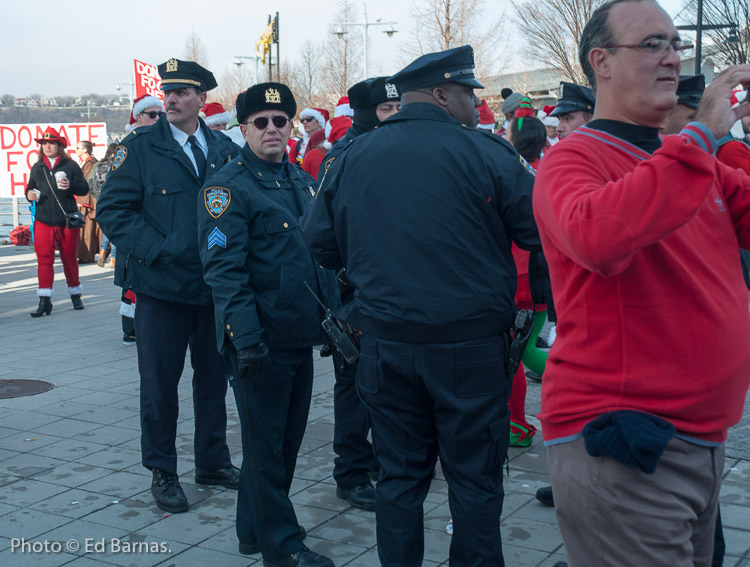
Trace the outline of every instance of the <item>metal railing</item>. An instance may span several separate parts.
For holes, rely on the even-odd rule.
[[[31,224],[31,215],[29,209],[29,202],[23,197],[9,197],[5,198],[0,198],[0,227],[8,227],[7,232],[22,224],[28,226]],[[0,229],[3,233],[7,231]]]

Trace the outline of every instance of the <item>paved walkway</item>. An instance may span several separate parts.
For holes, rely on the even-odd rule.
[[[26,248],[0,247],[0,379],[40,379],[54,383],[54,389],[36,396],[0,400],[0,566],[177,566],[240,567],[259,563],[260,556],[239,556],[234,531],[236,492],[195,486],[192,450],[193,421],[189,378],[180,386],[181,417],[178,429],[179,474],[192,508],[186,514],[168,515],[154,506],[150,491],[150,473],[140,465],[139,436],[139,386],[135,348],[121,345],[118,289],[112,285],[112,270],[82,265],[85,311],[73,311],[58,262],[53,315],[34,320],[27,314],[37,305],[35,256]],[[329,359],[316,360],[313,405],[291,492],[300,522],[308,529],[307,546],[334,559],[337,566],[378,566],[374,514],[355,510],[336,497],[332,478],[333,374]],[[534,491],[549,482],[540,438],[529,449],[511,449],[502,530],[506,562],[509,567],[550,567],[565,557],[553,510],[535,502]],[[750,419],[746,419],[730,433],[721,500],[728,551],[725,565],[750,567]],[[446,483],[439,474],[425,503],[425,565],[446,564],[450,539],[443,529],[449,518]],[[241,464],[239,424],[231,391],[227,399],[229,413],[228,440],[235,464]],[[528,383],[528,414],[539,410],[539,384]]]

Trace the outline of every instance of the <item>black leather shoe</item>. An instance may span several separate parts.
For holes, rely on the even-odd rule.
[[[153,477],[151,491],[159,508],[170,513],[177,513],[186,512],[189,507],[186,497],[180,484],[178,476],[158,469],[152,469]]]
[[[366,511],[375,511],[375,488],[369,481],[349,489],[345,489],[338,486],[336,491],[337,497],[348,501],[352,507]]]
[[[239,490],[240,469],[234,466],[231,466],[223,469],[213,470],[207,470],[196,468],[195,473],[195,480],[197,484],[206,485],[220,485],[233,490]]]
[[[265,567],[336,567],[331,559],[314,552],[305,547],[301,550],[289,556],[275,559],[263,559],[263,563]]]
[[[541,503],[545,505],[550,507],[554,507],[554,501],[553,494],[551,486],[546,486],[538,489],[536,493],[536,499]]]
[[[43,296],[39,298],[39,304],[36,311],[30,313],[31,317],[35,318],[44,315],[50,315],[53,306],[51,301],[51,297],[47,296]]]
[[[239,553],[245,555],[251,555],[260,553],[261,551],[259,543],[255,542],[244,542],[240,539],[239,546]],[[302,540],[306,539],[307,533],[304,527],[299,526],[300,531]]]

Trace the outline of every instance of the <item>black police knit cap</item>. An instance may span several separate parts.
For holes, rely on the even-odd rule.
[[[267,82],[252,86],[244,92],[239,95],[236,102],[237,119],[239,123],[244,123],[248,116],[260,111],[267,110],[279,110],[286,113],[290,119],[295,116],[297,108],[296,102],[292,93],[288,86],[281,83],[273,82]]]
[[[694,109],[698,108],[702,95],[705,89],[705,78],[703,74],[688,76],[680,76],[677,91],[677,103],[684,105]]]
[[[474,74],[474,61],[473,50],[470,45],[460,47],[421,56],[396,74],[389,78],[388,82],[395,83],[400,89],[402,93],[443,83],[459,83],[475,88],[485,88],[482,84],[477,81]]]
[[[399,100],[401,94],[396,84],[387,82],[387,77],[378,77],[364,80],[352,86],[347,93],[349,100],[350,107],[354,110],[375,107],[380,104]]]
[[[591,89],[587,87],[573,83],[565,82],[561,82],[559,86],[557,95],[558,99],[555,108],[550,114],[550,116],[558,116],[580,110],[593,113],[595,105],[595,98]]]
[[[184,61],[173,58],[157,66],[161,81],[161,90],[165,91],[191,87],[196,88],[203,92],[210,90],[216,87],[217,83],[212,73],[197,63],[190,61]]]

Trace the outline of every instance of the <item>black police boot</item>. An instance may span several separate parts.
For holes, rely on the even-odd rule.
[[[304,547],[294,554],[276,559],[263,559],[263,563],[265,567],[336,567],[331,559],[310,550],[306,547]]]
[[[207,470],[196,468],[195,475],[196,484],[207,485],[220,485],[233,490],[238,490],[239,486],[240,471],[237,467],[231,466],[224,469],[212,470]]]
[[[34,312],[30,313],[31,317],[40,317],[43,315],[50,315],[53,306],[51,301],[51,297],[47,296],[43,296],[39,298],[39,304],[37,310]]]
[[[352,507],[366,511],[375,511],[375,489],[369,481],[349,489],[345,489],[338,486],[336,491],[337,497],[348,501]]]
[[[74,309],[75,310],[82,310],[84,309],[84,305],[81,299],[81,294],[76,294],[70,296]]]
[[[554,507],[554,501],[553,494],[551,486],[546,486],[538,489],[536,493],[536,499],[541,503],[547,506]]]
[[[159,508],[167,512],[176,513],[186,512],[189,508],[187,500],[179,481],[178,476],[158,469],[152,469],[153,477],[151,491]]]

